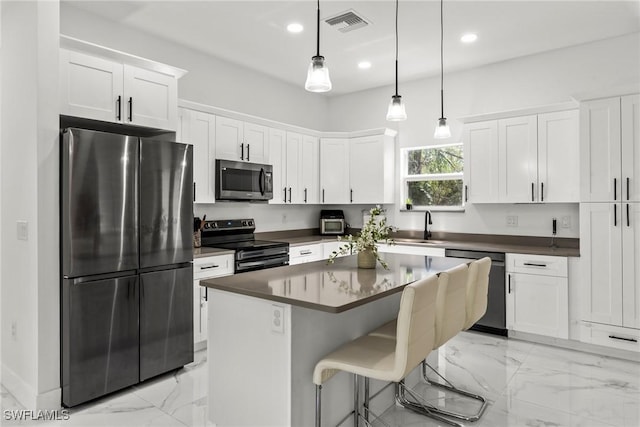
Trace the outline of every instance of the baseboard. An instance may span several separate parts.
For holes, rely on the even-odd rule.
[[[57,409],[61,408],[61,388],[56,388],[47,392],[38,394],[34,389],[12,370],[3,363],[1,370],[2,385],[15,397],[17,401],[27,409],[36,410],[53,409]]]
[[[640,362],[640,354],[635,352],[622,350],[573,340],[555,338],[539,335],[509,330],[509,339],[515,339],[569,349],[604,356],[617,358],[635,362]]]

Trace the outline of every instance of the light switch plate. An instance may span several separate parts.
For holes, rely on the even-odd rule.
[[[26,221],[17,221],[17,239],[27,241],[28,239],[28,222]]]

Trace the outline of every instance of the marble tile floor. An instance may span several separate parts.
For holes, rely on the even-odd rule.
[[[621,426],[640,427],[640,364],[628,361],[471,332],[463,332],[438,351],[439,371],[457,386],[484,396],[491,402],[480,421],[463,425],[483,427],[522,426],[564,426],[571,427]],[[74,426],[111,426],[126,427],[149,426],[207,426],[207,374],[206,351],[199,351],[193,363],[174,373],[163,376],[91,403],[71,409],[69,419],[57,421],[14,421],[5,419],[6,410],[25,409],[2,387],[0,399],[2,411],[1,425]],[[452,409],[476,409],[477,405],[420,383],[413,389],[433,404]],[[441,424],[394,405],[381,415],[390,426],[428,427]],[[373,426],[383,426],[378,421]]]

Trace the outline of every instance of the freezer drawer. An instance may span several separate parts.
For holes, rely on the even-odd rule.
[[[170,142],[141,139],[140,148],[140,268],[145,268],[189,262],[193,259],[193,171],[192,166],[193,146]]]
[[[160,374],[183,366],[193,361],[193,274],[192,265],[180,268],[153,272],[140,275],[140,380],[142,381]]]
[[[138,361],[139,357],[138,342],[139,289],[137,275],[117,278],[82,282],[81,279],[73,280],[64,280],[62,284],[62,403],[66,406],[73,406],[137,383],[139,379]]]

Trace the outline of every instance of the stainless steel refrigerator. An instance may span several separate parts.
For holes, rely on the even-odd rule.
[[[193,362],[193,275],[192,271],[193,207],[192,145],[72,128],[63,129],[61,140],[61,326],[61,351],[62,403],[66,406],[74,406]]]

